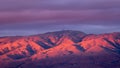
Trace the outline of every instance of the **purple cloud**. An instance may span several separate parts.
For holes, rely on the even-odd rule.
[[[89,24],[89,22],[90,22],[99,21],[109,22],[112,21],[117,24],[120,22],[120,10],[118,9],[108,9],[104,10],[32,10],[18,11],[4,12],[0,12],[0,20],[1,24],[10,23],[23,22],[38,21],[49,21],[46,23],[49,23],[51,21],[62,21],[67,23],[68,22],[72,24],[72,22],[78,22],[75,24],[79,23],[78,24],[80,23],[81,24],[85,22],[88,22],[87,24]],[[110,24],[111,23],[107,23],[105,24]],[[90,24],[92,24],[91,22]],[[102,23],[104,24],[106,23]]]
[[[1,4],[0,9],[1,10],[14,10],[29,9],[99,9],[114,8],[120,8],[120,3],[119,5],[120,1],[118,0],[18,0],[20,1],[16,0],[0,0],[0,6]]]
[[[55,21],[69,22],[79,22],[77,23],[84,22],[88,22],[101,21],[103,22],[107,21],[117,22],[115,23],[120,22],[120,4],[119,5],[120,1],[118,0],[73,0],[75,1],[71,0],[18,0],[20,1],[12,0],[0,0],[0,23],[2,24],[17,23],[21,22],[42,21]]]
[[[76,29],[85,31],[89,33],[96,33],[107,32],[120,31],[119,28],[120,30],[119,24],[120,26],[120,0],[0,0],[0,33],[3,35],[10,35],[8,34],[14,35],[25,34],[23,35],[38,33],[39,31],[44,32],[46,32],[52,30],[60,30],[64,28],[78,30]],[[37,24],[36,22],[37,20]]]

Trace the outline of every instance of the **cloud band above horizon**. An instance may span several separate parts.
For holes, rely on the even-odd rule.
[[[92,30],[96,30],[94,29],[96,25],[97,26],[106,26],[109,30],[111,26],[118,27],[107,32],[116,31],[120,31],[118,28],[120,24],[120,0],[73,0],[75,1],[71,0],[22,0],[18,1],[14,0],[0,0],[0,25],[1,23],[0,27],[1,33],[3,33],[4,35],[5,30],[10,32],[13,31],[13,34],[16,30],[15,29],[20,29],[16,33],[22,32],[23,34],[26,30],[28,31],[31,29],[36,30],[35,26],[32,27],[31,24],[35,25],[37,24],[40,26],[39,29],[42,29],[44,33],[44,31],[48,31],[49,28],[54,27],[56,28],[57,27],[60,25],[65,25],[65,27],[70,29],[71,24],[72,25],[75,25],[71,27],[72,30],[75,27],[81,27],[84,25],[88,26],[91,25],[94,27],[94,28],[90,27],[88,27],[89,30],[87,30],[85,31],[88,32],[92,29]],[[63,29],[63,27],[59,27],[59,29]],[[79,28],[83,30],[86,28],[84,27],[85,28]],[[11,25],[15,26],[14,27],[14,29],[13,28]],[[22,29],[25,25],[26,27],[23,29]],[[45,28],[42,28],[46,26],[49,26]],[[98,33],[94,31],[93,33]],[[22,28],[19,28],[20,25]],[[66,26],[66,25],[70,25],[70,26]],[[101,29],[104,27],[100,27]],[[54,30],[53,28],[50,30]],[[102,31],[100,32],[105,32],[103,31]],[[28,35],[30,33],[29,31]],[[104,29],[106,30],[105,27]],[[26,25],[27,23],[27,26]]]

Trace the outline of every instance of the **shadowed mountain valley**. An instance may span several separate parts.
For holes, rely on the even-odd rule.
[[[42,34],[27,36],[13,36],[1,37],[0,40],[0,68],[120,68],[120,33],[118,32],[102,34],[87,34],[83,32],[79,31],[68,30],[64,30],[62,31],[50,32]]]

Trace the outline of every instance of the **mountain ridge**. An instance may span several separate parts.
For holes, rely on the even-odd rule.
[[[113,65],[113,67],[115,66],[119,68],[119,63],[117,63],[118,62],[120,62],[119,57],[120,59],[120,32],[109,33],[103,34],[87,34],[83,32],[79,31],[67,30],[63,30],[65,31],[50,32],[42,34],[27,36],[22,36],[6,37],[0,38],[0,64],[1,68],[8,68],[12,66],[13,68],[17,68],[16,66],[25,68],[27,67],[32,68],[32,67],[28,65],[32,65],[31,64],[36,68],[40,68],[38,67],[46,68],[50,67],[52,65],[54,67],[51,67],[52,68],[57,68],[55,67],[57,63],[57,67],[61,67],[60,65],[62,65],[59,63],[64,63],[62,68],[71,68],[67,66],[71,66],[71,62],[73,64],[73,68],[75,64],[76,68],[82,67],[78,65],[80,64],[78,63],[91,65],[95,66],[95,68],[100,66],[105,67],[109,65],[107,64],[111,64],[111,68]],[[54,62],[59,59],[64,59],[63,61],[61,60],[57,61],[59,62]],[[48,64],[42,64],[42,62],[46,62],[45,63],[50,62]],[[106,61],[105,65],[100,63],[102,63],[103,62]],[[71,57],[76,58],[72,60],[74,61],[69,61],[73,58]],[[116,64],[114,64],[111,62],[116,61]],[[82,60],[81,62],[76,59]],[[90,57],[92,57],[93,60],[92,61]],[[52,60],[53,62],[54,63],[50,63]],[[99,60],[96,58],[99,57]],[[104,58],[102,57],[100,56],[104,56]],[[96,62],[99,64],[95,64]],[[15,64],[11,64],[14,63],[15,61]],[[26,63],[23,63],[24,61]],[[68,65],[66,66],[65,66],[66,64]],[[87,67],[86,67],[84,68],[89,68]],[[41,62],[38,61],[43,61]],[[95,62],[92,64],[91,63]],[[21,65],[22,62],[23,64]],[[48,67],[46,67],[47,65]],[[84,59],[81,59],[82,58]],[[105,58],[107,59],[104,59]],[[90,62],[87,62],[88,61]],[[4,63],[6,64],[3,64]],[[35,63],[37,64],[34,64]],[[19,65],[21,66],[18,66]]]

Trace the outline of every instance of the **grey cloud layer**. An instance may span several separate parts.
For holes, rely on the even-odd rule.
[[[89,33],[94,33],[109,32],[113,32],[120,31],[120,0],[0,0],[0,36],[10,35],[20,35],[35,34],[40,32],[40,31],[42,32],[40,33],[49,31],[60,30],[65,28],[67,29],[82,30]],[[37,22],[37,23],[34,22],[38,21]]]
[[[74,23],[72,22],[76,22],[77,25],[77,23],[80,24],[78,23],[83,24],[81,23],[87,24],[95,24],[94,21],[95,22],[96,21],[101,22],[99,21],[104,22],[110,22],[108,23],[101,23],[102,24],[112,24],[112,22],[114,22],[113,24],[119,24],[120,20],[120,9],[112,9],[100,10],[97,9],[93,10],[32,10],[18,11],[4,12],[0,12],[0,23],[3,24],[7,24],[14,23],[19,22],[17,23],[21,22],[40,21],[47,21],[44,23],[48,24],[52,22],[50,21],[56,22],[56,24],[59,24],[59,21],[64,22],[64,24],[68,22],[72,24],[76,24]],[[95,23],[97,24],[101,24],[100,23]],[[94,22],[93,23],[89,23],[92,22]],[[42,22],[41,23],[42,25]]]
[[[21,22],[42,21],[55,21],[72,22],[84,22],[102,21],[106,22],[104,21],[116,22],[120,22],[120,0],[0,0],[0,22],[1,24],[17,23]]]
[[[82,31],[88,33],[98,33],[96,34],[100,33],[111,32],[116,32],[120,31],[120,29],[119,25],[117,26],[112,26],[114,25],[109,26],[101,25],[90,25],[86,24],[88,25],[81,24],[75,25],[77,24],[72,25],[68,24],[70,25],[54,25],[52,24],[44,26],[38,23],[34,24],[21,24],[7,25],[5,27],[5,25],[2,27],[0,27],[0,36],[7,36],[14,35],[12,36],[19,35],[31,35],[36,34],[43,33],[51,31],[56,31],[65,29],[68,30],[77,30]],[[3,28],[6,27],[8,28]]]
[[[13,10],[28,9],[99,9],[114,8],[120,8],[120,0],[0,0],[0,6],[1,4],[0,9],[1,10]]]

